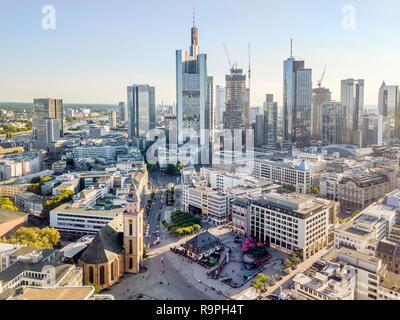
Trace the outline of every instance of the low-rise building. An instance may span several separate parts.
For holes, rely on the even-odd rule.
[[[349,208],[361,210],[377,201],[388,193],[392,191],[389,178],[384,174],[376,172],[370,173],[363,173],[352,176],[343,177],[338,184],[337,189],[337,198],[341,204]]]
[[[20,209],[27,213],[29,213],[35,215],[40,215],[43,210],[44,198],[40,196],[28,191],[25,191],[16,195],[15,196],[15,206]]]
[[[87,234],[94,235],[101,229],[111,221],[119,214],[124,211],[124,208],[120,207],[108,210],[103,207],[98,208],[88,207],[80,207],[73,203],[66,203],[50,211],[50,226],[58,229],[60,233],[65,233],[73,235],[82,235]]]
[[[8,210],[4,209],[0,209],[0,238],[4,237],[8,238],[11,235],[19,228],[24,226],[27,220],[27,214],[25,213]]]
[[[18,248],[12,253],[16,258],[15,262],[1,272],[0,273],[0,297],[6,299],[14,294],[15,290],[25,286],[46,287],[59,287],[82,286],[82,269],[69,264],[63,264],[59,262],[59,254],[58,250],[52,249],[42,249],[23,246]]]
[[[221,240],[207,231],[201,233],[188,241],[183,245],[184,253],[189,257],[197,261],[209,256],[215,252],[222,249],[222,245]]]
[[[252,175],[255,177],[267,180],[272,182],[279,183],[292,186],[296,192],[306,194],[308,190],[313,188],[313,175],[310,167],[305,160],[301,161],[298,166],[293,165],[293,163],[280,162],[276,161],[255,160]]]
[[[350,265],[341,266],[339,263],[327,262],[325,265],[321,263],[315,263],[312,268],[311,268],[304,273],[297,273],[293,279],[295,289],[295,297],[298,298],[298,295],[304,296],[308,300],[354,300],[356,281],[356,275],[355,268]]]

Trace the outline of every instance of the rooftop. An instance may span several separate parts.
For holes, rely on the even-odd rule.
[[[21,212],[3,209],[0,209],[0,224],[6,223],[17,219],[24,218],[28,216],[28,214]]]
[[[27,287],[22,290],[17,290],[14,295],[7,299],[10,300],[88,300],[92,296],[94,292],[94,288],[90,286],[84,286],[80,287],[67,287],[49,288]]]

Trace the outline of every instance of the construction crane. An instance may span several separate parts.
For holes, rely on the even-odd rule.
[[[249,60],[248,77],[249,84],[248,91],[248,103],[247,110],[246,125],[246,129],[249,129],[249,125],[250,109],[250,96],[251,78],[251,71],[250,48],[250,43],[249,41],[248,48],[248,56]]]
[[[322,83],[326,73],[326,68],[327,66],[325,65],[323,73],[320,80],[316,82],[319,89],[318,94],[318,118],[321,118],[321,114],[322,96]],[[320,121],[318,121],[317,124],[317,129],[318,133],[320,128],[319,128],[318,124],[320,124]]]
[[[230,98],[229,102],[228,111],[232,111],[232,87],[233,75],[234,67],[232,63],[231,62],[228,51],[225,45],[226,44],[223,44],[227,58],[229,64],[230,72],[230,85],[229,89],[230,93]]]

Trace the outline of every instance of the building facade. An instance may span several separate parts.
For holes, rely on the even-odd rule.
[[[34,136],[36,137],[37,127],[37,121],[40,119],[44,119],[49,118],[58,119],[59,123],[60,137],[64,137],[64,130],[63,107],[63,99],[54,99],[50,98],[40,99],[38,98],[33,100],[33,123],[32,127]]]
[[[296,143],[298,147],[310,146],[311,128],[311,116],[312,94],[312,69],[305,69],[305,65],[304,61],[296,61],[293,56],[284,61],[283,80],[283,125],[284,141]]]

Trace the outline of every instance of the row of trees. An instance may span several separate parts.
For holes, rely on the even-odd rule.
[[[1,209],[5,209],[13,211],[19,211],[17,207],[15,207],[14,203],[7,197],[0,197],[0,207]]]
[[[175,210],[171,215],[172,224],[170,225],[163,219],[162,224],[172,233],[179,235],[183,235],[190,234],[201,229],[201,227],[199,224],[202,219],[190,213],[179,210]]]
[[[43,184],[44,183],[53,179],[53,178],[49,176],[46,176],[42,178],[38,177],[35,177],[31,179],[31,183],[27,188],[26,190],[30,192],[34,193],[38,195],[41,195],[41,187]]]
[[[60,235],[57,229],[47,227],[42,229],[36,228],[29,228],[21,227],[8,239],[4,238],[0,239],[0,242],[5,243],[19,243],[23,245],[31,246],[39,248],[52,248],[58,244],[60,239]]]
[[[56,197],[50,200],[47,200],[43,206],[43,210],[41,216],[46,218],[49,216],[49,212],[64,203],[71,201],[73,196],[75,192],[71,190],[62,189],[60,192]]]

